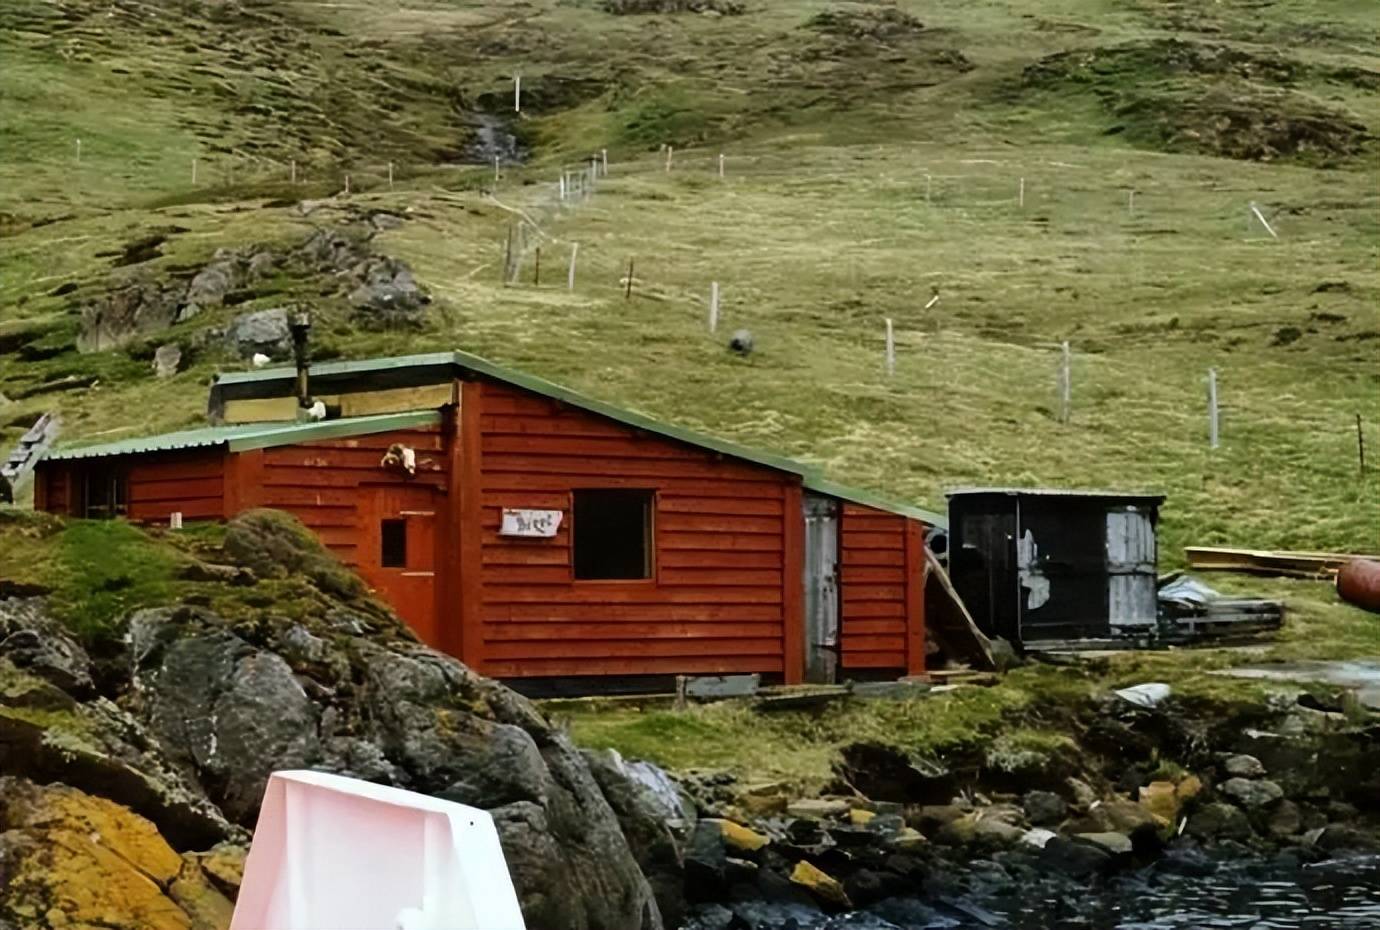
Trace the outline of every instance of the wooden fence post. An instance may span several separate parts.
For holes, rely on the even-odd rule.
[[[1062,341],[1061,346],[1061,360],[1059,381],[1060,395],[1060,422],[1067,424],[1071,418],[1071,353],[1069,341]]]
[[[569,261],[567,281],[567,289],[572,292],[575,284],[576,262],[578,250],[578,243],[572,243],[571,251]]]
[[[715,280],[711,285],[708,325],[710,333],[716,332],[719,314],[720,293],[719,288],[719,283]]]
[[[628,261],[628,267],[625,291],[625,300],[631,299],[633,286],[634,260],[631,256]]]
[[[1215,368],[1209,368],[1208,373],[1209,436],[1209,444],[1211,449],[1217,449],[1219,445],[1219,411],[1217,381],[1217,374]]]
[[[895,353],[894,330],[892,318],[885,318],[885,358],[886,372],[889,378],[895,374]]]

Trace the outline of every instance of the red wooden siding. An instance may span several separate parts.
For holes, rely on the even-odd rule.
[[[126,475],[128,519],[146,522],[166,522],[173,512],[181,512],[186,520],[217,519],[224,516],[224,453],[219,450],[200,449],[49,463],[40,466],[38,480],[42,489],[42,509],[71,516],[80,516],[82,477],[85,473],[106,474],[117,471]]]
[[[361,539],[361,486],[399,483],[445,490],[447,463],[441,427],[433,426],[346,438],[315,441],[238,454],[236,463],[239,501],[236,511],[255,506],[276,508],[292,513],[320,537],[323,543],[345,563],[358,568]],[[378,467],[389,447],[398,442],[416,451],[416,475],[410,479]]]
[[[787,499],[797,501],[789,519],[799,521],[798,481],[790,476],[659,437],[640,435],[630,428],[506,386],[484,383],[473,394],[480,402],[482,612],[478,659],[465,655],[481,672],[501,677],[642,674],[764,672],[798,678],[799,638],[799,559],[787,569]],[[582,488],[633,488],[653,491],[653,578],[643,581],[574,581],[571,542],[572,491]],[[566,515],[555,539],[525,540],[498,536],[501,512],[504,507],[558,509]]]
[[[920,595],[923,576],[920,542],[921,524],[905,517],[861,505],[844,503],[840,522],[841,664],[846,669],[923,670],[923,610]]]

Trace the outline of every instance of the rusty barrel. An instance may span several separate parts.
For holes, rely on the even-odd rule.
[[[1380,561],[1365,559],[1353,559],[1342,566],[1337,575],[1336,585],[1339,596],[1345,601],[1372,611],[1380,612]]]

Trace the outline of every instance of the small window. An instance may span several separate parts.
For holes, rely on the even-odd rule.
[[[124,474],[101,470],[91,470],[83,474],[81,515],[88,519],[110,519],[127,514],[127,485]]]
[[[405,568],[407,564],[407,525],[405,519],[386,519],[381,521],[381,566],[388,568]]]
[[[651,534],[651,492],[639,490],[575,490],[574,495],[574,578],[585,580],[625,580],[650,578],[652,573]]]

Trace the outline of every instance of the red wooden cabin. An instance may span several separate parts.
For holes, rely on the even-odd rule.
[[[658,676],[754,673],[783,682],[924,671],[923,532],[938,517],[820,481],[800,464],[680,430],[459,352],[316,366],[310,370],[311,397],[331,413],[324,421],[297,423],[299,400],[291,368],[222,375],[211,389],[211,428],[52,452],[38,468],[36,507],[77,517],[121,516],[140,521],[223,519],[254,506],[293,512],[385,598],[425,641],[493,677],[544,681],[616,675],[621,685],[651,684]]]

